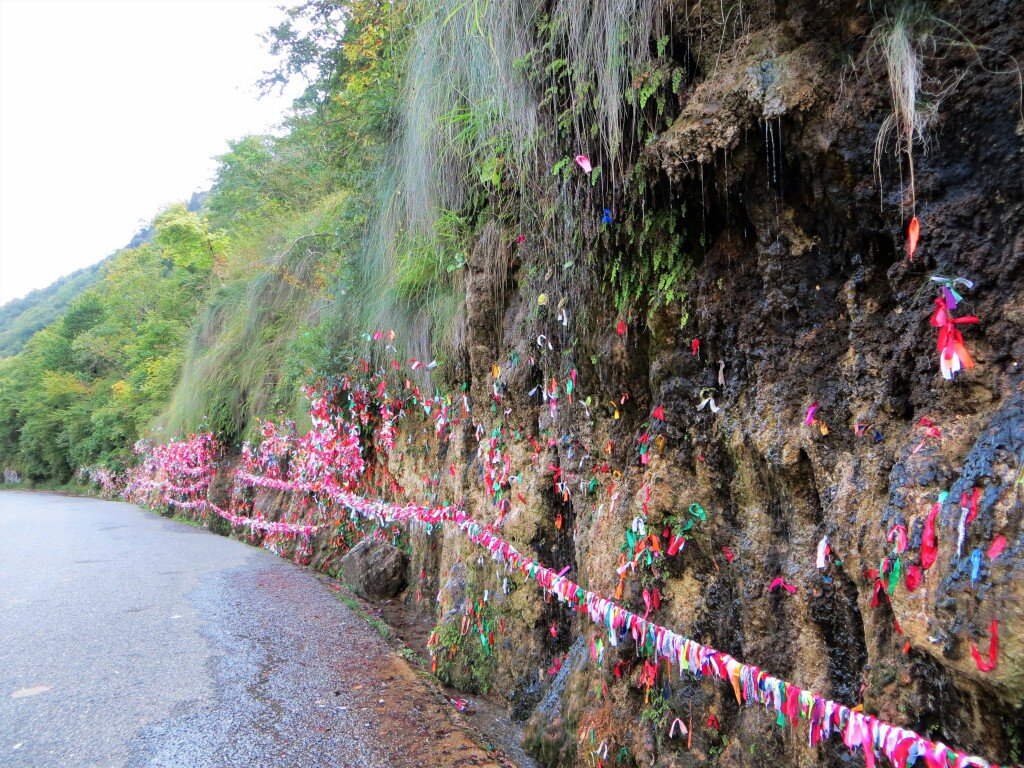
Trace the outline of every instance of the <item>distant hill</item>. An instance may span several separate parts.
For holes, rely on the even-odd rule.
[[[104,260],[98,263],[64,276],[45,288],[33,291],[24,297],[0,306],[0,358],[12,356],[19,352],[32,335],[60,317],[73,300],[97,281]],[[140,229],[125,247],[134,248],[150,242],[155,232],[151,224]],[[201,211],[209,195],[208,191],[193,192],[186,208],[193,212]]]
[[[13,300],[0,307],[0,358],[17,354],[32,335],[61,316],[70,302],[97,281],[102,262],[72,273],[59,279],[44,289],[35,290],[22,298]]]

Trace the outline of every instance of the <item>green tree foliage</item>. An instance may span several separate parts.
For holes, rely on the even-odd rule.
[[[205,221],[195,213],[188,211],[185,205],[180,203],[171,206],[157,216],[154,223],[156,231],[154,239],[155,244],[165,258],[170,260],[176,268],[199,274],[209,273],[214,267],[218,257],[223,248],[223,235],[212,233]]]
[[[212,233],[203,218],[174,205],[156,218],[154,244],[122,251],[104,264],[100,281],[73,301],[61,318],[33,336],[20,354],[0,362],[0,464],[20,469],[28,478],[66,480],[78,466],[101,463],[118,469],[127,461],[132,444],[166,403],[180,368],[187,335],[209,285],[212,268],[222,257],[219,237]]]
[[[100,265],[98,264],[77,271],[56,281],[45,289],[33,291],[23,298],[11,301],[0,307],[0,358],[17,354],[33,334],[58,319],[67,308],[70,302],[91,286],[99,279]]]
[[[168,432],[188,431],[203,423],[229,442],[241,438],[258,418],[302,411],[297,384],[321,374],[336,373],[351,342],[366,327],[339,313],[337,307],[375,307],[390,298],[378,280],[387,267],[363,253],[372,214],[388,196],[389,149],[401,103],[401,76],[411,17],[404,1],[349,0],[345,2],[306,2],[287,12],[286,22],[271,33],[272,49],[283,58],[281,68],[266,79],[265,86],[299,75],[309,78],[310,88],[286,123],[289,132],[280,137],[252,136],[233,142],[224,156],[208,204],[211,225],[228,233],[226,280],[212,295],[186,353],[183,372],[166,413],[157,421]]]
[[[60,318],[35,334],[17,356],[0,361],[0,467],[14,467],[30,478],[66,479],[77,467],[100,463],[116,469],[128,460],[134,440],[210,427],[228,442],[241,438],[259,418],[301,411],[298,383],[340,370],[370,327],[434,324],[438,306],[451,318],[457,294],[449,264],[460,262],[446,250],[461,247],[416,212],[416,180],[402,169],[402,137],[416,132],[407,114],[410,95],[406,80],[409,50],[423,6],[413,0],[308,0],[284,12],[284,19],[266,38],[282,63],[261,82],[267,88],[301,76],[309,86],[285,121],[283,135],[240,137],[221,158],[215,184],[201,213],[174,204],[155,217],[151,242],[119,252],[104,265],[99,282],[77,295]],[[472,230],[455,211],[446,221],[458,222],[459,242]]]
[[[313,106],[326,100],[335,86],[343,60],[341,45],[350,22],[352,6],[361,4],[337,0],[308,0],[287,10],[285,19],[264,36],[272,54],[280,58],[280,66],[266,73],[258,84],[265,90],[282,87],[298,76],[307,82],[307,90],[299,100],[299,106]]]

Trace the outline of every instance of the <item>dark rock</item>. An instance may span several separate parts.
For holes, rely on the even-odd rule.
[[[341,559],[341,575],[361,596],[373,600],[382,600],[392,598],[404,590],[407,584],[407,559],[404,553],[396,547],[376,539],[366,538],[358,544]]]

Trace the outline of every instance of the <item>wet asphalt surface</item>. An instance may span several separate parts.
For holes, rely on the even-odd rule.
[[[310,572],[259,549],[157,516],[127,504],[43,494],[2,491],[0,495],[0,766],[15,768],[171,768],[367,766],[481,766],[497,764],[452,723],[448,707],[373,631]]]

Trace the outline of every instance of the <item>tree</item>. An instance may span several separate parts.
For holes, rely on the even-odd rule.
[[[302,77],[308,84],[306,91],[297,101],[297,108],[313,108],[324,103],[336,85],[336,79],[342,63],[341,45],[353,3],[342,0],[308,0],[287,10],[285,20],[270,30],[263,38],[273,55],[280,57],[281,62],[277,68],[264,73],[258,84],[266,93],[275,88],[281,89],[296,76]]]
[[[223,255],[223,234],[211,232],[206,222],[197,214],[187,210],[185,205],[180,203],[171,206],[157,216],[154,222],[155,230],[154,243],[164,256],[172,261],[175,267],[193,272],[208,274]]]

